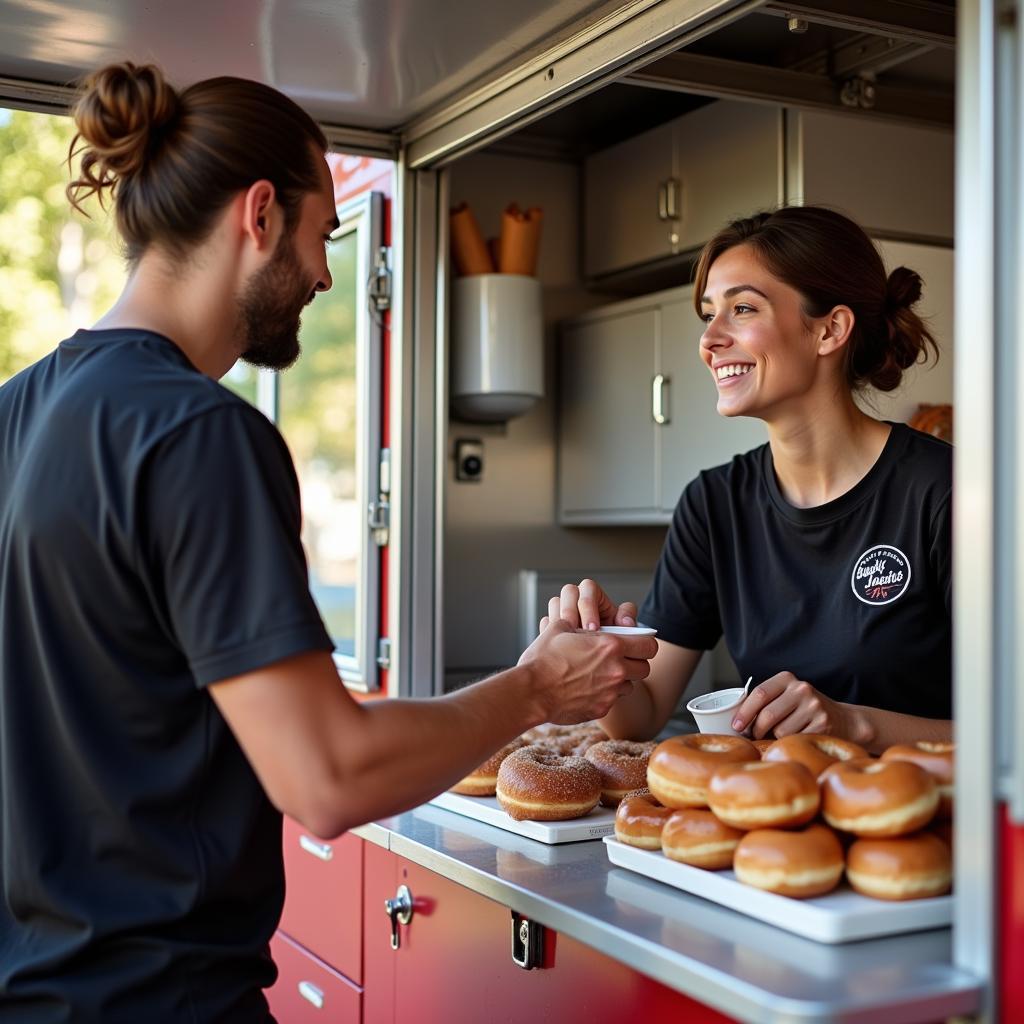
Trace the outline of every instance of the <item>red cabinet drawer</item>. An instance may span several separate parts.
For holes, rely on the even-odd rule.
[[[316,956],[357,984],[362,984],[362,923],[363,841],[349,834],[330,841],[320,840],[292,820],[285,818],[283,839],[286,880],[286,900],[279,929]]]
[[[341,975],[305,951],[278,931],[271,942],[271,951],[279,972],[277,983],[266,993],[270,1007],[279,1024],[361,1024],[362,991]]]

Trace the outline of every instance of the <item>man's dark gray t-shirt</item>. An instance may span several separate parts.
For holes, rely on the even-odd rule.
[[[309,593],[295,471],[280,434],[262,414],[194,368],[172,341],[146,330],[80,331],[0,389],[0,1021],[253,1021],[268,1015],[261,989],[275,979],[267,948],[284,900],[279,820],[205,686],[301,652],[332,647]]]

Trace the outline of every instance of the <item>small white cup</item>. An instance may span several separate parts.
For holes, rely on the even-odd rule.
[[[686,707],[692,714],[701,733],[725,735],[744,735],[731,727],[735,711],[744,699],[744,687],[731,687],[696,697],[689,701]]]
[[[633,627],[612,625],[610,626],[601,626],[599,632],[628,636],[652,636],[657,634],[657,629],[648,627]]]

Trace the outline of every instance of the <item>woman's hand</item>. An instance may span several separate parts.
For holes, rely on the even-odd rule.
[[[789,671],[776,674],[754,688],[737,710],[732,725],[737,732],[746,732],[749,728],[754,738],[760,739],[773,734],[777,738],[799,733],[829,734],[856,741],[856,724],[853,706],[834,701],[818,691],[808,682],[800,680]]]
[[[634,603],[628,601],[617,606],[594,580],[585,579],[578,585],[566,584],[558,595],[549,600],[548,613],[540,622],[540,632],[544,631],[551,620],[562,619],[574,627],[595,630],[603,625],[635,626],[637,609]]]

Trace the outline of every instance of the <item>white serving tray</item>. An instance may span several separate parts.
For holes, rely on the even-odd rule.
[[[952,896],[898,902],[878,900],[855,893],[844,881],[836,890],[823,896],[802,900],[763,891],[739,882],[732,871],[710,871],[672,861],[659,852],[638,849],[608,837],[604,839],[612,863],[802,936],[826,943],[837,943],[946,926],[952,921]]]
[[[562,821],[515,821],[500,806],[496,797],[473,797],[447,792],[434,798],[430,803],[451,811],[544,843],[556,844],[598,839],[614,833],[615,810],[598,806],[584,817]]]

